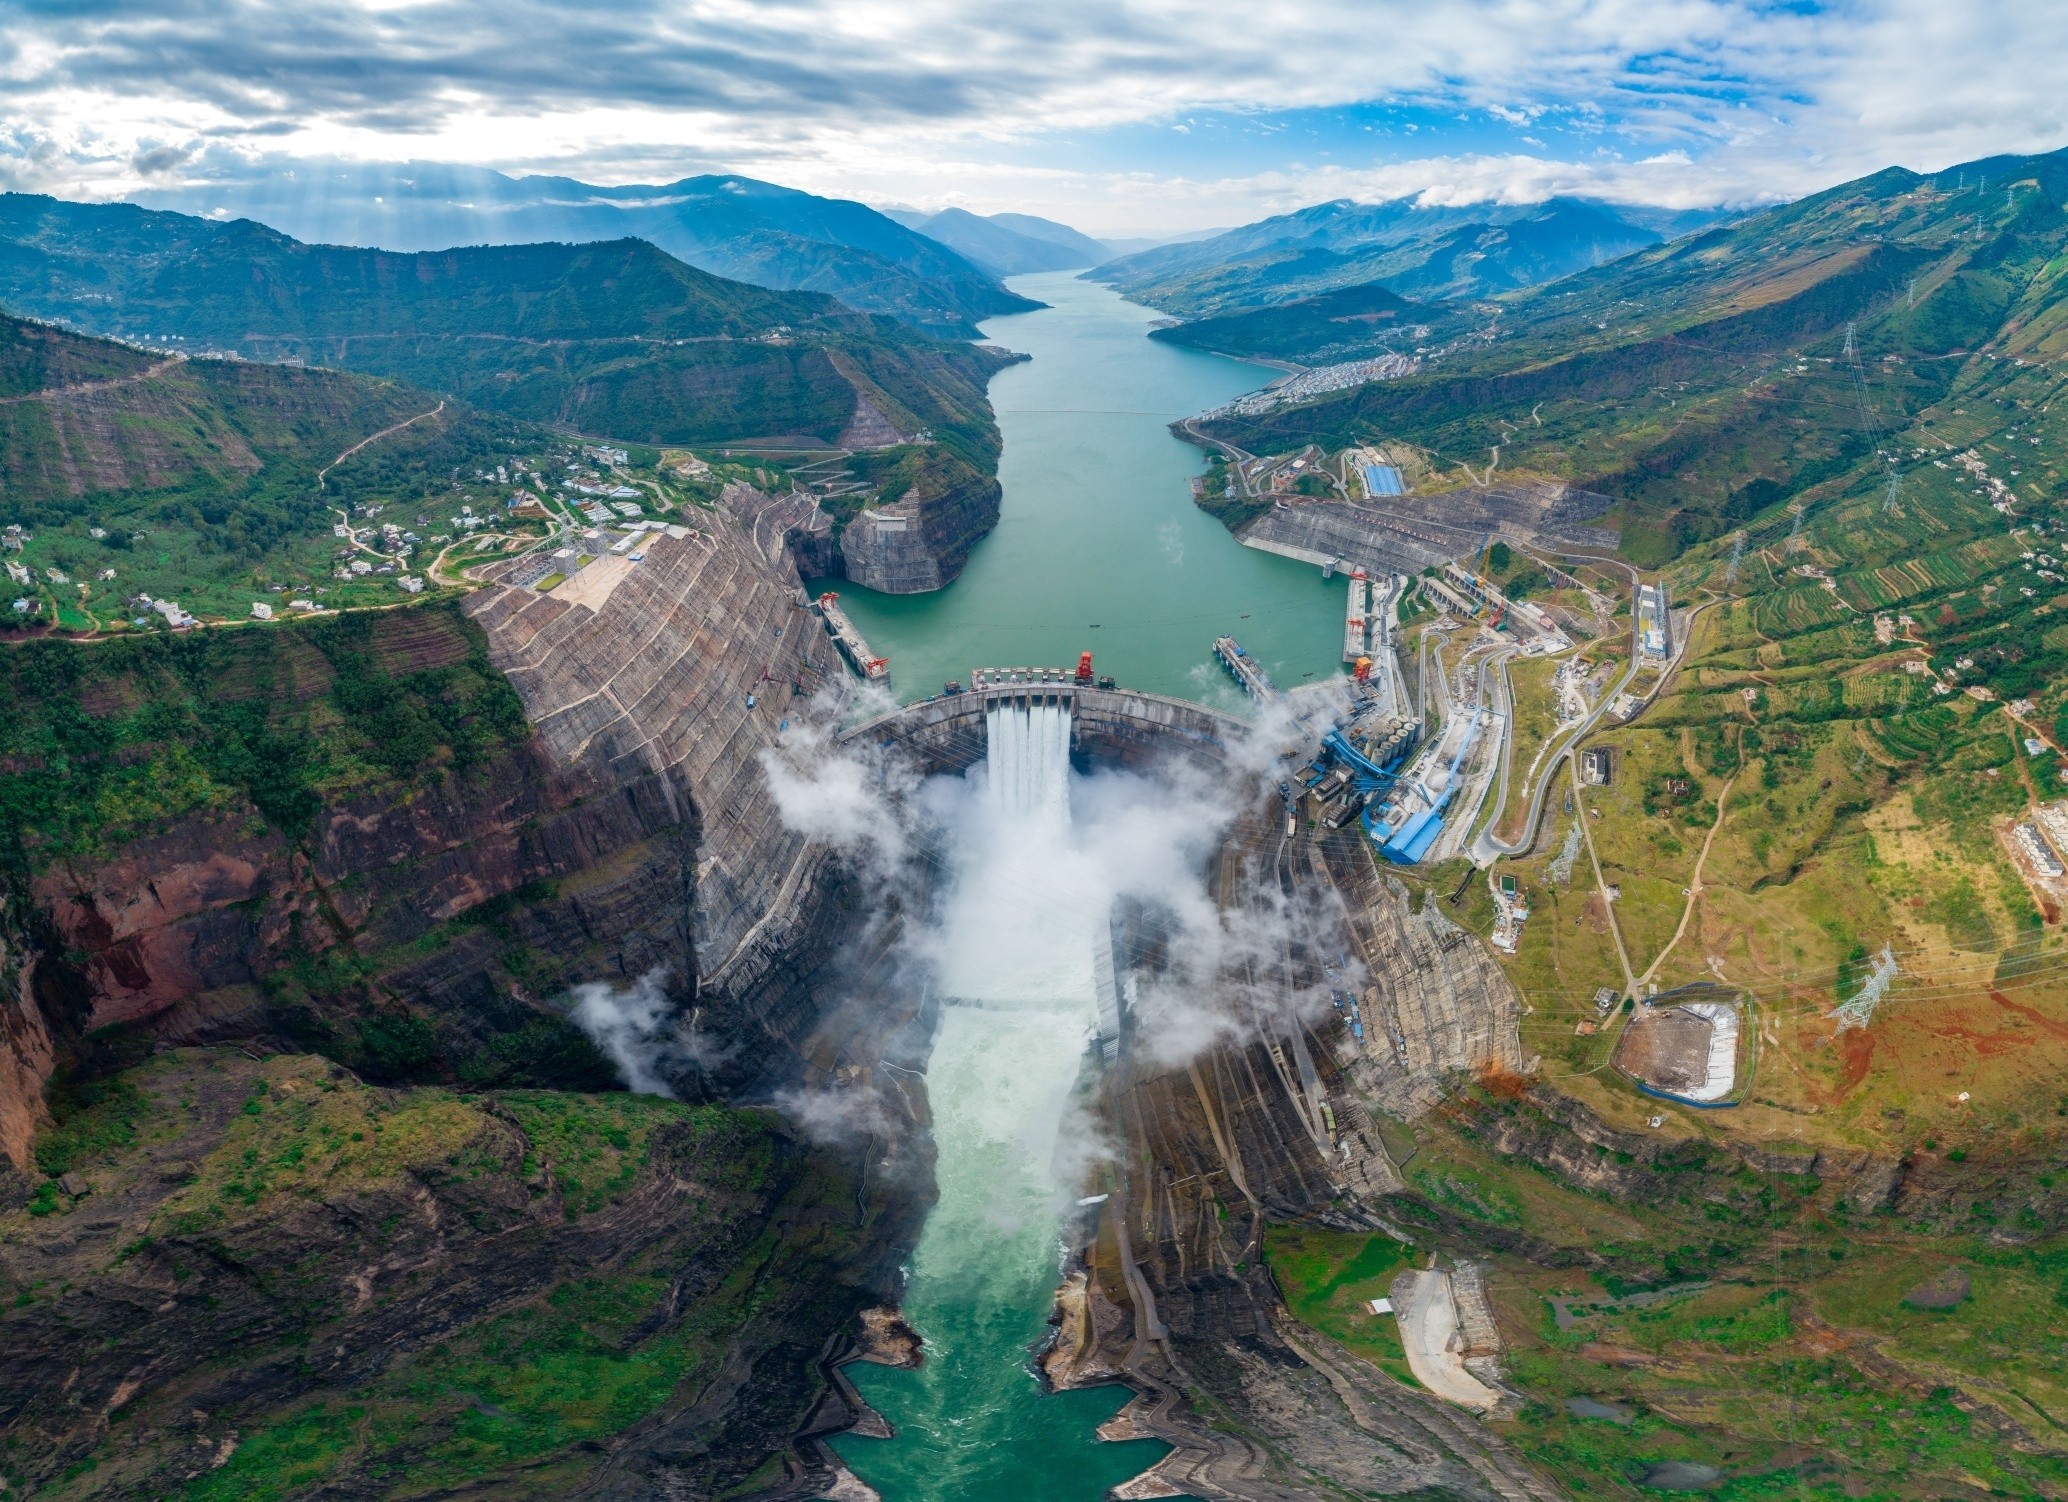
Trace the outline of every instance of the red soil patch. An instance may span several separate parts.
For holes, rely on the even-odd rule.
[[[1490,1062],[1481,1067],[1478,1077],[1479,1084],[1496,1098],[1519,1101],[1525,1098],[1529,1083],[1521,1076],[1495,1062]]]
[[[2013,1001],[1997,989],[1991,988],[1988,994],[2000,1006],[2027,1020],[2051,1037],[2060,1040],[2068,1040],[2068,1026],[2045,1017],[2036,1009],[2026,1004]]]
[[[1851,1028],[1839,1034],[1835,1040],[1840,1055],[1841,1065],[1839,1083],[1832,1097],[1832,1105],[1842,1102],[1849,1093],[1863,1082],[1870,1069],[1875,1043],[1872,1033],[1866,1028]]]
[[[1932,1036],[1966,1043],[1979,1057],[1988,1058],[2012,1052],[2031,1045],[2033,1040],[2027,1035],[2007,1032],[1982,1033],[1970,1028],[1955,1025],[1929,1029]]]

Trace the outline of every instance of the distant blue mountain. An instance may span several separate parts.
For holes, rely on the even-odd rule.
[[[1097,278],[1150,305],[1190,316],[1205,316],[1296,301],[1373,281],[1400,295],[1426,299],[1484,296],[1555,279],[1665,240],[1662,230],[1608,206],[1571,199],[1553,199],[1541,204],[1421,208],[1408,199],[1368,205],[1340,199],[1248,225],[1205,239],[1164,245],[1108,262],[1098,269]]]
[[[900,223],[943,244],[983,268],[1001,276],[1090,267],[1112,258],[1113,251],[1106,245],[1063,224],[1035,216],[1011,213],[980,216],[957,207],[933,213],[893,209],[885,212]]]

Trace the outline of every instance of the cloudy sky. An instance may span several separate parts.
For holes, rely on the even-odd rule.
[[[275,170],[285,161],[455,162],[624,184],[728,170],[876,203],[1042,212],[1102,234],[1152,233],[1231,224],[1334,196],[1531,201],[1559,192],[1679,207],[1787,198],[1892,163],[1928,170],[1981,155],[2068,146],[2068,7],[2043,0],[1892,0],[1879,4],[1711,0],[707,0],[0,0],[0,186],[104,198]]]

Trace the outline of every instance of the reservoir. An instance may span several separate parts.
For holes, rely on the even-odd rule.
[[[1205,467],[1202,453],[1168,433],[1167,425],[1264,385],[1275,373],[1262,367],[1193,351],[1147,338],[1159,315],[1066,271],[1014,278],[1011,288],[1050,306],[983,323],[985,339],[1033,358],[997,373],[988,388],[1003,438],[1001,518],[955,583],[932,595],[888,596],[841,581],[813,581],[812,590],[831,588],[875,649],[891,658],[893,687],[901,700],[924,698],[978,666],[1074,666],[1081,650],[1093,650],[1097,671],[1128,687],[1233,707],[1241,698],[1211,659],[1212,638],[1233,633],[1284,688],[1340,672],[1342,586],[1323,582],[1317,568],[1240,546],[1219,522],[1192,504],[1187,482]]]
[[[941,1020],[927,1069],[940,1197],[913,1256],[903,1311],[926,1341],[926,1364],[916,1372],[852,1365],[847,1374],[897,1432],[888,1441],[842,1435],[833,1448],[887,1502],[1092,1502],[1166,1453],[1158,1442],[1100,1443],[1093,1431],[1132,1396],[1118,1387],[1046,1395],[1028,1370],[1061,1270],[1060,1220],[1083,1187],[1083,1133],[1068,1111],[1093,1021],[1092,938],[1111,902],[1095,856],[1105,809],[1150,795],[1071,771],[1067,711],[992,712],[986,761],[952,790],[954,844],[934,949]],[[892,597],[836,582],[844,607],[891,667],[900,699],[924,698],[978,666],[1072,666],[1083,649],[1124,686],[1233,707],[1241,696],[1210,656],[1215,634],[1234,633],[1284,687],[1340,673],[1342,589],[1311,566],[1244,548],[1191,501],[1188,482],[1205,460],[1166,425],[1263,384],[1269,371],[1149,340],[1152,312],[1062,272],[1014,279],[1012,288],[1051,306],[985,323],[986,338],[1034,358],[999,372],[989,388],[1004,438],[1002,520],[955,583],[935,595]]]

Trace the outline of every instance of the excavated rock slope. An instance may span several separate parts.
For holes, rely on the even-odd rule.
[[[941,589],[961,572],[973,547],[998,523],[999,491],[996,482],[980,483],[973,480],[935,496],[910,496],[857,517],[840,535],[840,552],[845,576],[858,584],[890,594],[924,593]]]
[[[1274,896],[1312,895],[1313,931],[1295,931],[1286,951],[1287,979],[1343,956],[1361,970],[1366,1043],[1360,1048],[1339,1012],[1256,1011],[1240,1036],[1171,1071],[1123,1060],[1106,1078],[1103,1110],[1121,1150],[1123,1189],[1106,1200],[1081,1244],[1082,1277],[1068,1286],[1052,1378],[1063,1385],[1120,1377],[1143,1396],[1125,1412],[1127,1433],[1167,1440],[1175,1452],[1119,1494],[1143,1497],[1177,1495],[1255,1501],[1418,1491],[1471,1498],[1547,1499],[1558,1494],[1482,1427],[1290,1320],[1261,1258],[1267,1219],[1377,1228],[1402,1218],[1427,1219],[1379,1135],[1375,1113],[1412,1118],[1438,1105],[1461,1074],[1519,1065],[1517,996],[1482,944],[1433,912],[1415,913],[1400,883],[1380,878],[1361,840],[1279,842],[1274,820],[1251,819],[1234,831],[1220,854],[1223,900],[1248,905],[1259,922]]]
[[[794,573],[787,578],[734,527],[723,521],[680,538],[659,533],[645,544],[645,557],[596,609],[518,587],[495,584],[468,599],[467,611],[488,635],[490,659],[522,697],[543,753],[552,763],[602,787],[628,787],[652,778],[694,846],[695,966],[704,986],[721,989],[754,967],[754,942],[780,923],[815,860],[802,837],[783,828],[758,760],[797,704],[837,664],[815,617],[798,607]]]

